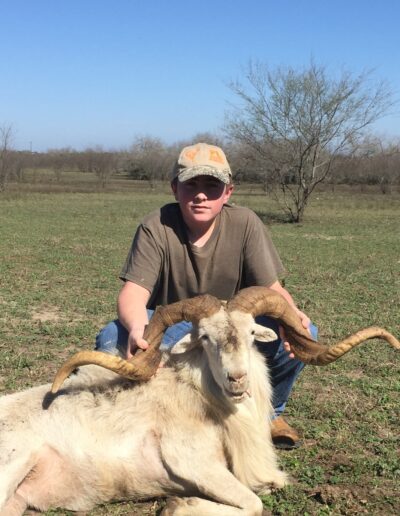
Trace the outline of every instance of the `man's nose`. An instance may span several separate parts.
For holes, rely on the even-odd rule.
[[[198,191],[195,196],[195,200],[199,202],[200,201],[206,200],[207,198],[206,194],[202,191]]]

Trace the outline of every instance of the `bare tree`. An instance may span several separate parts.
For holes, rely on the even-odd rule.
[[[95,149],[88,148],[82,151],[74,153],[74,163],[77,170],[82,173],[95,173],[95,165],[97,152],[103,152],[102,149],[97,148]]]
[[[135,139],[130,149],[128,171],[131,176],[140,179],[145,179],[149,181],[151,188],[154,188],[155,180],[164,180],[168,179],[175,157],[171,152],[169,148],[158,138],[147,136],[142,136]]]
[[[266,180],[271,185],[276,185],[275,193],[282,192],[277,198],[292,222],[300,222],[303,218],[305,209],[312,193],[317,185],[325,180],[331,172],[334,159],[338,155],[353,150],[370,125],[385,114],[393,103],[391,94],[385,82],[370,85],[371,73],[367,72],[357,76],[343,70],[338,78],[330,77],[325,68],[312,62],[306,69],[298,71],[292,68],[278,68],[271,71],[264,63],[248,64],[245,84],[238,81],[230,83],[230,88],[239,99],[239,103],[227,115],[225,130],[234,142],[239,142],[250,149],[258,166],[262,166]]]
[[[13,178],[16,182],[21,183],[25,182],[26,178],[25,177],[25,172],[28,167],[33,162],[31,153],[28,151],[14,151],[13,154],[12,159],[11,174]]]
[[[221,147],[225,147],[225,143],[223,137],[220,135],[209,131],[197,132],[186,144],[180,147],[180,151],[185,145],[191,145],[198,142],[202,142]]]
[[[91,164],[92,171],[94,172],[98,179],[99,184],[103,188],[105,188],[111,177],[113,173],[117,171],[118,167],[118,156],[115,152],[105,151],[100,147],[96,147],[95,149],[87,149],[85,152]]]
[[[390,193],[393,185],[399,183],[400,179],[399,158],[400,160],[400,142],[392,141],[386,141],[379,137],[375,136],[368,136],[361,142],[355,155],[353,173],[360,184],[372,184],[379,185],[381,193],[386,194]]]
[[[253,183],[261,183],[265,192],[270,191],[270,183],[268,180],[268,175],[266,172],[266,163],[257,156],[252,148],[244,143],[239,141],[239,142],[225,144],[225,149],[232,171],[234,180],[236,184],[240,183],[242,180]]]
[[[57,182],[60,183],[64,172],[74,169],[75,165],[74,160],[74,151],[69,147],[64,147],[66,148],[49,149],[47,153],[47,158],[48,164],[53,171]]]
[[[13,131],[11,125],[5,125],[0,128],[0,193],[6,190],[8,183],[8,181],[12,171],[12,149]]]

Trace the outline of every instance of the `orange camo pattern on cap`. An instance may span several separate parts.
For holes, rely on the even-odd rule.
[[[197,149],[192,149],[185,152],[185,157],[187,157],[190,161],[194,161],[195,158],[199,150]]]
[[[211,149],[209,153],[209,158],[212,162],[213,161],[223,164],[225,163],[225,161],[218,151],[219,150],[213,149]]]

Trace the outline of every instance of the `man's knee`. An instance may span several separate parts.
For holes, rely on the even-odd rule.
[[[124,355],[125,353],[127,342],[128,337],[128,333],[118,320],[114,320],[106,325],[104,328],[102,328],[96,337],[95,346],[95,350],[98,351],[110,353],[116,355]]]

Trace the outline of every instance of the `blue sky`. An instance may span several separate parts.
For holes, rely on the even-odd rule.
[[[344,67],[356,74],[366,69],[375,68],[374,77],[388,81],[397,98],[400,98],[400,1],[396,0],[213,0],[156,0],[0,0],[0,125],[13,124],[15,148],[38,150],[68,146],[79,149],[94,145],[115,149],[127,148],[138,134],[156,136],[168,143],[189,138],[199,132],[220,130],[232,94],[227,86],[229,80],[239,78],[250,59],[264,61],[273,67],[277,65],[305,66],[313,59],[334,73]],[[400,136],[400,109],[398,105],[394,113],[377,124],[376,131],[386,136]]]

